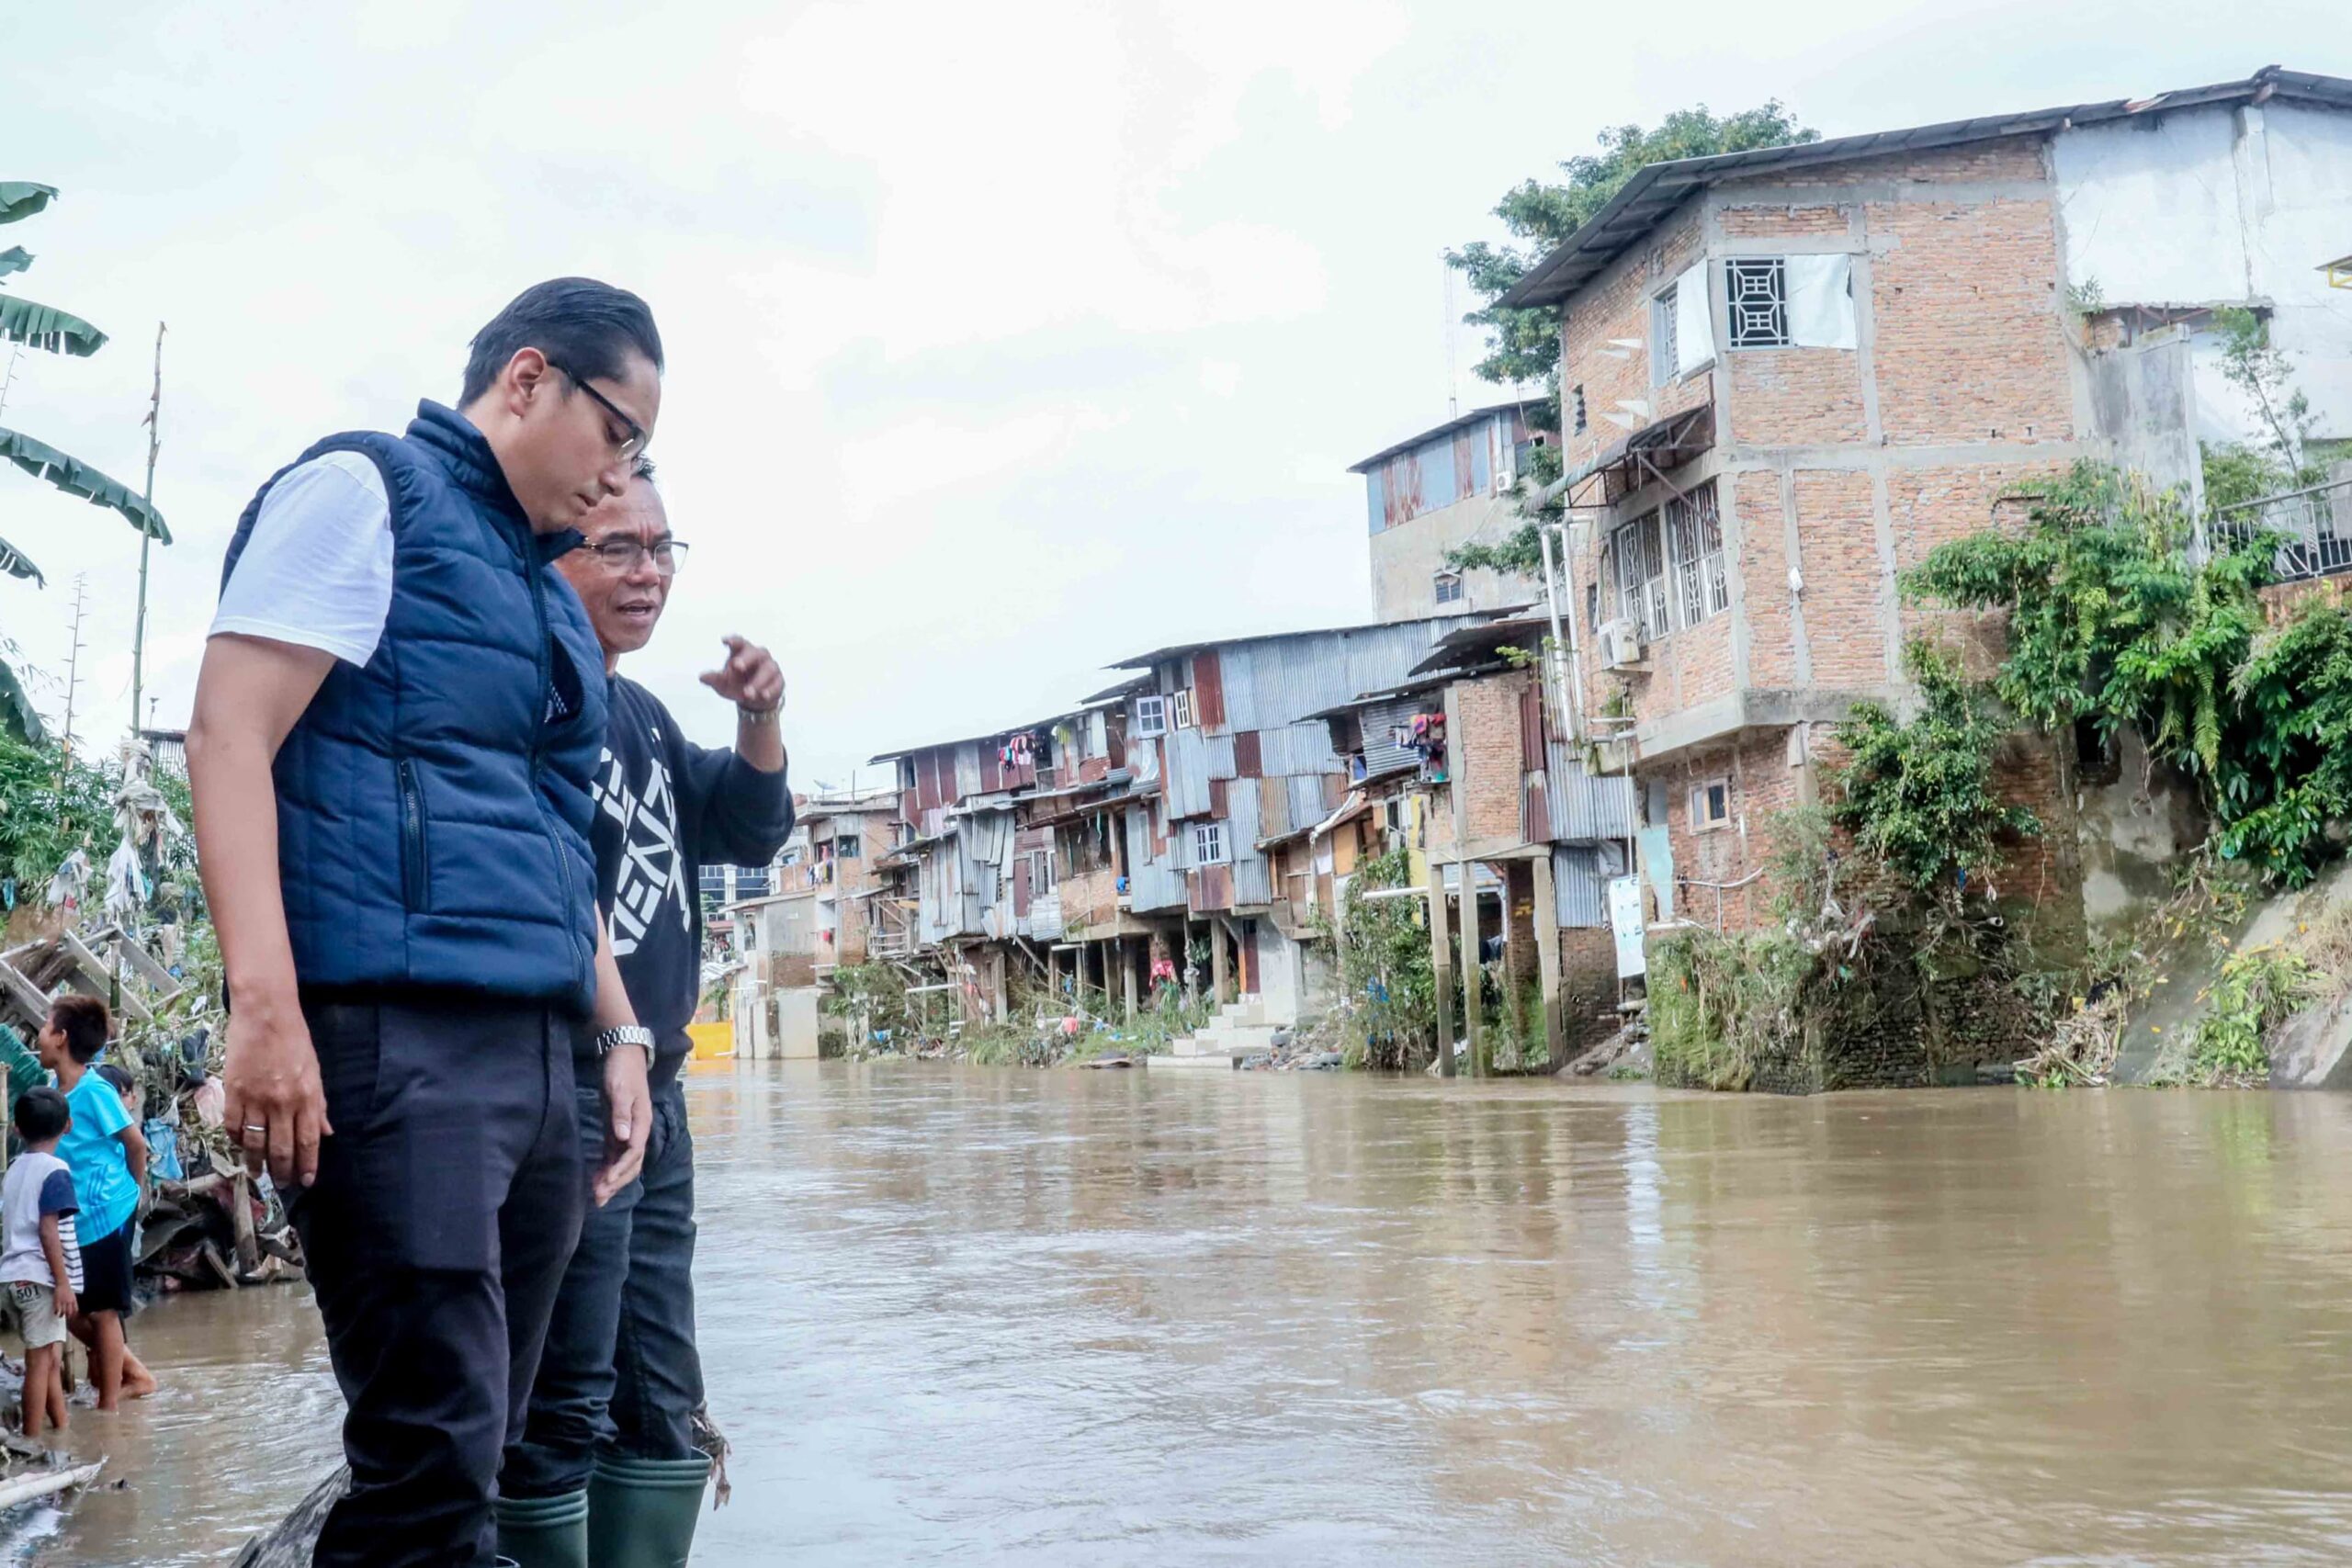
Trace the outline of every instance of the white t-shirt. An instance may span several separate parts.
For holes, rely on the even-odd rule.
[[[78,1292],[84,1288],[75,1224],[76,1199],[70,1167],[53,1153],[23,1153],[9,1168],[0,1190],[0,1282],[23,1282],[53,1286],[55,1282],[40,1236],[40,1220],[50,1213],[58,1216],[61,1245],[69,1273],[68,1284]]]
[[[334,452],[301,464],[285,474],[266,493],[244,548],[222,592],[209,636],[235,633],[319,649],[355,665],[365,665],[379,642],[390,613],[395,558],[389,500],[379,468],[364,452]]]

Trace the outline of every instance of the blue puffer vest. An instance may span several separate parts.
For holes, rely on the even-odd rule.
[[[606,683],[600,648],[579,599],[551,564],[579,535],[534,536],[484,437],[458,413],[426,400],[403,437],[363,432],[326,437],[296,462],[341,449],[366,452],[385,478],[395,544],[394,587],[383,638],[364,668],[338,661],[280,750],[275,766],[284,903],[299,979],[307,987],[454,987],[587,1010],[594,999],[596,881],[590,847],[594,776],[606,736]],[[242,515],[222,575],[233,571],[269,488],[266,484]]]

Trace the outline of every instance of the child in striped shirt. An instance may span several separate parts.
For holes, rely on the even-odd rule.
[[[61,1432],[69,1424],[62,1373],[62,1350],[82,1280],[75,1221],[79,1206],[72,1170],[54,1151],[72,1122],[66,1096],[55,1088],[37,1085],[18,1098],[12,1120],[25,1149],[0,1183],[0,1280],[27,1348],[21,1408],[23,1434],[29,1439],[39,1435],[43,1420]]]

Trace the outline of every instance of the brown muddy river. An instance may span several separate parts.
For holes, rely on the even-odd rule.
[[[703,1173],[703,1327],[713,1407],[737,1444],[734,1503],[705,1522],[698,1564],[1525,1564],[2340,1563],[2352,1547],[2352,1097],[1982,1090],[1781,1100],[1661,1096],[1638,1087],[1436,1084],[1326,1077],[1019,1071],[899,1065],[699,1069],[691,1086]],[[165,1301],[134,1325],[165,1392],[117,1418],[76,1413],[76,1447],[106,1447],[130,1488],[17,1522],[22,1557],[56,1564],[213,1562],[298,1496],[331,1460],[337,1404],[307,1297],[294,1288]]]

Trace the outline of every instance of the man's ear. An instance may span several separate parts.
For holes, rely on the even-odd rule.
[[[526,345],[515,352],[500,374],[499,384],[507,412],[518,421],[525,417],[533,400],[548,392],[554,371],[542,352],[536,347]]]

